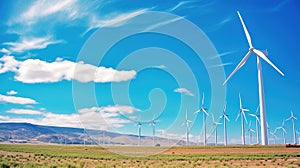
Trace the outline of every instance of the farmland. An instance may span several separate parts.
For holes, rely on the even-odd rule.
[[[99,146],[80,146],[46,145],[27,145],[5,144],[0,144],[0,167],[163,167],[247,167],[300,167],[300,148],[286,148],[283,146],[271,146],[267,147],[257,146],[249,146],[243,147],[239,146],[221,147],[173,147],[169,149],[162,147],[110,147],[106,149]],[[153,155],[147,155],[147,153],[151,153],[156,150],[164,152]],[[122,155],[111,152],[109,151],[122,152]]]

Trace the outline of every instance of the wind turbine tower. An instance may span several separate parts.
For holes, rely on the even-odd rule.
[[[224,86],[232,76],[244,65],[251,54],[253,53],[256,55],[257,61],[258,78],[259,98],[260,112],[261,132],[261,141],[262,145],[268,145],[267,125],[266,124],[266,111],[264,95],[263,80],[262,73],[261,58],[265,61],[270,65],[283,76],[285,75],[269,60],[267,56],[267,52],[260,51],[253,47],[250,35],[242,18],[238,10],[237,12],[240,20],[244,30],[249,46],[249,50],[245,56],[233,71],[225,81],[223,84]]]
[[[258,106],[256,110],[256,113],[254,114],[249,114],[250,116],[255,117],[256,123],[255,121],[256,131],[256,143],[259,144],[259,131],[258,126],[260,123],[259,122],[259,118],[260,116],[258,112],[259,106]],[[268,125],[267,126],[268,128]]]
[[[217,131],[217,126],[221,124],[222,123],[220,123],[216,121],[215,120],[214,116],[212,113],[213,126],[215,129],[215,146],[217,146],[217,134],[218,136]]]
[[[296,138],[296,133],[294,120],[298,120],[297,119],[294,115],[292,111],[291,112],[291,116],[287,119],[286,120],[286,121],[291,120],[292,122],[293,134],[294,144],[296,144],[297,143]]]
[[[245,135],[244,126],[244,122],[245,120],[247,124],[247,120],[246,117],[245,112],[249,111],[249,110],[242,107],[242,100],[240,95],[239,93],[240,108],[239,112],[236,119],[236,122],[238,118],[241,117],[241,121],[242,133],[242,144],[245,145]]]
[[[196,114],[202,112],[203,112],[203,135],[204,133],[203,139],[203,143],[205,147],[206,145],[206,138],[207,140],[206,135],[206,118],[209,114],[207,112],[208,108],[205,108],[204,105],[204,94],[203,92],[202,100],[202,104],[200,108],[195,112]]]
[[[226,103],[225,103],[223,111],[223,114],[219,117],[224,119],[223,120],[224,128],[223,126],[224,132],[224,146],[227,146],[227,131],[226,124],[226,120],[229,122],[230,121],[227,114],[226,113]]]
[[[189,123],[193,122],[189,120],[188,119],[188,114],[186,109],[186,115],[185,122],[182,124],[185,124],[186,128],[186,146],[189,146]]]

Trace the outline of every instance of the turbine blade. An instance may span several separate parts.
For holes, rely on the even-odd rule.
[[[239,99],[240,105],[240,109],[242,109],[242,102],[241,97],[239,92]]]
[[[203,91],[202,100],[202,108],[204,105],[204,93]]]
[[[203,108],[203,112],[208,116],[209,116],[208,112],[204,109]]]
[[[253,49],[253,52],[268,63],[270,65],[278,72],[283,76],[284,76],[283,72],[272,63],[263,52],[256,49]]]
[[[229,118],[225,115],[225,119],[230,122]]]
[[[211,114],[213,122],[214,124],[215,122],[215,121],[213,113]]]
[[[252,52],[250,49],[241,61],[229,76],[224,82],[223,85],[225,85],[232,76],[243,66]]]
[[[286,134],[287,134],[287,130],[286,132],[285,128],[282,127],[282,129],[285,133]]]
[[[249,116],[257,117],[256,116],[255,114],[249,114]]]
[[[240,111],[237,116],[236,120],[236,122],[239,117],[240,115]]]
[[[242,114],[246,122],[246,125],[248,123],[244,112],[242,112]]]
[[[226,100],[224,106],[223,111],[225,115],[225,113],[227,104]]]
[[[238,15],[243,27],[247,40],[250,48],[253,48],[250,35],[243,20],[241,15],[240,15],[239,11],[237,11]]]

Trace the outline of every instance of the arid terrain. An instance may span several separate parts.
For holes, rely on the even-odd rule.
[[[244,147],[240,146],[222,147],[173,147],[169,149],[162,147],[134,147],[124,146],[120,147],[114,146],[107,149],[99,146],[80,146],[44,145],[28,145],[6,144],[0,144],[0,167],[163,167],[247,167],[300,167],[300,148],[287,148],[284,146],[271,146],[267,147],[255,146],[248,146]]]

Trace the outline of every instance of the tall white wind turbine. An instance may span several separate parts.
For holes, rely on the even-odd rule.
[[[203,92],[202,100],[202,104],[200,108],[194,113],[196,114],[202,112],[203,112],[203,135],[204,133],[203,139],[203,143],[205,147],[206,145],[206,138],[207,140],[206,135],[206,118],[209,114],[207,112],[208,108],[205,108],[204,105],[204,94]]]
[[[225,81],[223,84],[224,86],[232,76],[244,65],[251,54],[254,53],[257,57],[258,80],[259,90],[259,99],[260,111],[261,131],[261,141],[262,145],[268,145],[268,139],[266,121],[266,112],[264,96],[263,80],[262,76],[262,72],[261,59],[265,61],[270,65],[283,76],[285,75],[269,60],[267,56],[267,52],[263,52],[254,48],[252,44],[251,38],[249,33],[243,20],[238,10],[237,12],[240,20],[244,30],[249,46],[249,51]]]
[[[216,121],[215,120],[214,116],[212,113],[213,126],[215,130],[215,146],[217,146],[217,134],[218,136],[217,131],[217,126],[221,124],[222,123],[220,123]]]
[[[287,132],[285,128],[285,122],[283,119],[282,124],[281,126],[276,128],[276,130],[277,130],[281,129],[283,134],[283,143],[286,144],[286,136]]]
[[[227,146],[227,131],[226,124],[226,120],[229,122],[230,121],[227,114],[226,113],[226,103],[225,103],[223,111],[223,114],[219,117],[224,119],[223,120],[224,128],[223,126],[224,132],[224,146]]]
[[[239,95],[240,107],[239,112],[236,119],[237,122],[237,120],[241,115],[241,119],[242,135],[242,142],[244,146],[245,144],[245,137],[244,126],[244,122],[245,120],[247,124],[247,120],[246,117],[245,112],[249,111],[249,110],[242,107],[242,100],[240,94]]]
[[[259,119],[260,116],[258,112],[259,106],[258,106],[256,110],[256,113],[254,114],[249,114],[250,116],[255,117],[256,123],[255,121],[256,131],[256,143],[259,144],[259,132],[258,125],[260,124]],[[268,128],[268,125],[267,126]]]
[[[293,133],[294,144],[296,144],[297,143],[296,138],[296,133],[294,120],[298,120],[297,119],[294,115],[292,111],[291,112],[291,116],[287,119],[286,120],[286,121],[291,120],[292,121]]]
[[[193,122],[189,120],[188,119],[188,114],[186,109],[186,116],[185,120],[183,124],[184,125],[186,126],[186,146],[189,146],[189,123]]]

